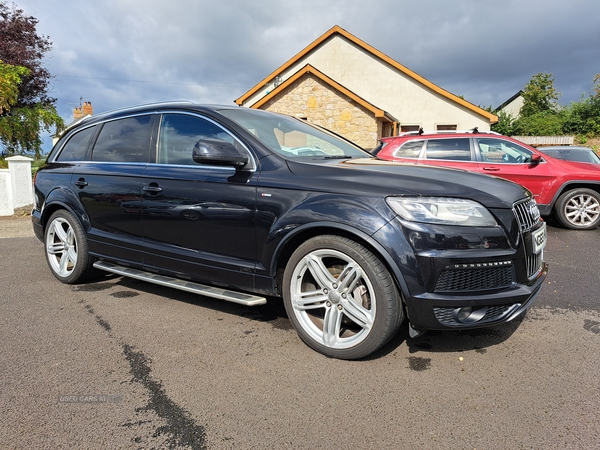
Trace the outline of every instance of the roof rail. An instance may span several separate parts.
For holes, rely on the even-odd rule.
[[[502,134],[492,131],[479,131],[476,126],[475,128],[467,130],[425,130],[421,129],[418,131],[412,131],[400,133],[399,132],[398,136],[419,135],[442,134],[487,134],[500,135]]]

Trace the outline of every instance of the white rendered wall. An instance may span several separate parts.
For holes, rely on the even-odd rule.
[[[397,119],[401,125],[419,125],[426,130],[434,130],[438,124],[455,124],[460,131],[476,127],[483,131],[490,129],[489,120],[463,106],[458,104],[428,88],[413,78],[407,75],[339,35],[335,36],[279,75],[284,81],[307,64],[312,66],[377,107],[384,110]],[[274,88],[271,84],[267,86],[243,103],[247,106],[251,106]]]

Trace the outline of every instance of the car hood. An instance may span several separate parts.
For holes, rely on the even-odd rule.
[[[545,161],[553,166],[559,166],[562,172],[568,171],[576,174],[580,174],[585,173],[593,178],[595,177],[597,181],[600,181],[600,164],[565,160],[554,158],[548,155],[544,155]]]
[[[295,160],[288,160],[288,167],[294,174],[311,179],[310,186],[316,190],[344,193],[359,192],[364,195],[375,195],[434,196],[472,199],[490,208],[512,208],[515,202],[531,195],[529,191],[517,184],[500,178],[454,169],[378,160],[374,158],[354,159],[306,162]]]

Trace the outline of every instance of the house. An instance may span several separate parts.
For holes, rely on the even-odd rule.
[[[462,130],[476,127],[480,130],[489,130],[491,125],[499,120],[496,116],[439,87],[351,34],[337,25],[329,30],[258,83],[235,101],[238,105],[283,113],[302,118],[331,130],[355,142],[365,148],[374,148],[379,138],[422,128],[426,130]]]
[[[521,89],[516,94],[511,97],[495,109],[494,113],[498,114],[503,111],[513,119],[517,119],[520,115],[520,111],[524,103],[523,92]]]
[[[64,129],[69,129],[75,124],[87,117],[93,115],[93,108],[91,102],[84,102],[82,105],[73,109],[73,121],[68,124]],[[52,147],[56,144],[65,130],[52,135]]]

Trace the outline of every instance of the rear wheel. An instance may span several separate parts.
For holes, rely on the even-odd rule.
[[[571,229],[578,229],[583,230],[596,228],[600,222],[600,194],[593,190],[585,188],[581,188],[568,191],[560,196],[556,203],[555,210],[558,221],[564,226]]]
[[[94,260],[89,256],[87,242],[82,226],[73,214],[65,210],[58,210],[51,216],[46,227],[44,243],[47,262],[54,276],[63,283],[72,284],[84,281],[90,277],[95,271],[92,265]]]
[[[381,347],[396,334],[403,319],[403,312],[399,293],[389,271],[374,254],[359,244],[349,239],[336,236],[318,236],[307,241],[296,250],[289,261],[284,274],[283,293],[286,311],[300,338],[313,349],[328,356],[343,359],[356,359],[369,355]]]

